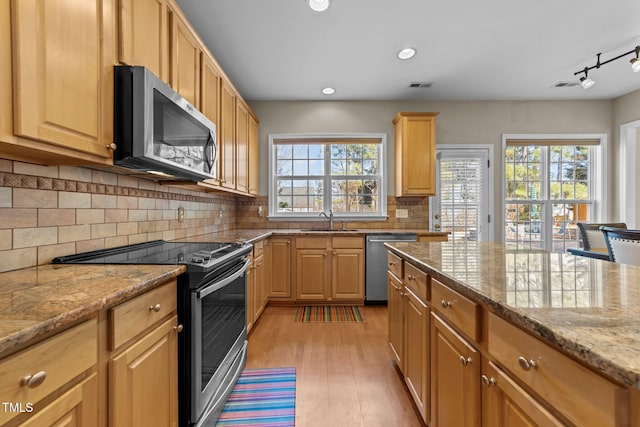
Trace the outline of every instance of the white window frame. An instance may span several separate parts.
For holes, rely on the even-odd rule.
[[[387,221],[387,186],[386,182],[387,162],[387,133],[332,133],[330,134],[268,134],[268,158],[269,166],[268,171],[269,175],[268,196],[269,210],[268,219],[276,221],[326,221],[327,219],[314,212],[282,213],[277,213],[277,199],[275,195],[276,181],[276,145],[274,141],[290,140],[295,141],[309,140],[309,144],[319,140],[329,141],[334,140],[338,143],[345,140],[357,141],[358,139],[369,140],[376,139],[380,141],[380,186],[378,190],[378,201],[380,209],[380,213],[360,213],[334,212],[334,219],[341,221]],[[331,176],[325,171],[325,181]]]
[[[606,188],[607,166],[607,143],[608,139],[607,134],[502,134],[502,153],[500,165],[501,171],[501,179],[500,190],[501,194],[500,219],[501,227],[499,233],[501,242],[505,242],[505,228],[506,224],[505,215],[506,190],[505,185],[506,174],[504,161],[506,153],[507,141],[516,139],[521,140],[581,140],[579,139],[591,140],[598,139],[600,143],[595,151],[593,158],[593,189],[594,195],[593,210],[594,216],[593,220],[598,222],[605,221],[606,217],[606,209],[608,201]]]

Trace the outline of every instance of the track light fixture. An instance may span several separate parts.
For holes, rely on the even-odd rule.
[[[627,52],[621,54],[602,63],[600,59],[601,53],[597,53],[597,60],[595,65],[588,67],[586,67],[582,70],[575,72],[574,75],[578,75],[584,73],[584,76],[580,78],[581,85],[585,89],[592,87],[596,82],[588,77],[588,72],[593,69],[598,69],[602,66],[616,60],[635,53],[635,58],[630,59],[632,70],[635,72],[640,72],[640,46],[636,46],[635,48]]]

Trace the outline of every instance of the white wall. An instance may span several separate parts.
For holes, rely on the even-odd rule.
[[[437,144],[494,144],[494,164],[499,166],[501,153],[501,134],[506,133],[605,133],[611,140],[612,128],[612,100],[594,101],[318,101],[314,102],[300,101],[254,101],[249,104],[260,120],[260,194],[267,194],[267,134],[272,133],[326,133],[349,132],[387,132],[389,160],[388,187],[393,192],[393,118],[399,111],[428,111],[439,112],[437,124]],[[498,197],[501,186],[500,167],[496,167],[494,177],[496,200],[495,212],[499,212],[501,197]]]

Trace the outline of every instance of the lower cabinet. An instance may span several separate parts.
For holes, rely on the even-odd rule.
[[[477,427],[481,426],[481,406],[480,371],[481,367],[480,353],[467,341],[436,315],[432,313],[432,354],[433,426],[454,426]]]
[[[404,326],[405,322],[404,317],[405,307],[404,309],[403,285],[400,279],[390,272],[387,273],[388,281],[388,341],[395,361],[401,371],[404,372]]]
[[[262,240],[254,243],[253,255],[251,265],[247,271],[247,300],[246,304],[247,332],[251,331],[265,307],[267,302],[267,291],[265,276],[265,259],[266,261],[265,249],[268,245],[267,241]]]
[[[177,317],[175,316],[158,326],[118,355],[112,358],[109,364],[109,425],[115,426],[145,427],[176,426],[178,414],[177,385],[178,376],[177,369],[177,338],[176,331]]]
[[[430,370],[429,337],[430,311],[426,303],[413,293],[411,289],[406,286],[404,299],[405,315],[405,352],[404,375],[407,386],[425,423],[429,422],[430,417],[429,368]]]
[[[291,280],[291,275],[292,239],[289,237],[275,237],[270,239],[270,253],[271,259],[270,268],[271,272],[270,279],[266,279],[270,282],[270,288],[269,297],[270,301],[289,301],[293,299]]]
[[[483,360],[481,380],[482,386],[482,425],[496,427],[543,426],[561,426],[565,425],[546,409],[498,367],[492,361]]]
[[[295,267],[296,289],[296,297],[297,301],[354,302],[364,302],[364,241],[362,237],[301,237],[296,239],[296,263]]]

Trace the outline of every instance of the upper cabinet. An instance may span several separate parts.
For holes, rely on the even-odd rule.
[[[232,88],[225,79],[222,79],[220,89],[220,112],[219,133],[220,137],[218,141],[220,153],[219,163],[220,173],[219,177],[222,188],[235,189],[236,155],[235,132],[235,116],[236,111],[235,102],[235,94]]]
[[[174,90],[182,95],[185,99],[198,108],[200,107],[200,71],[201,45],[193,31],[177,6],[170,3],[169,13],[170,29],[170,84]]]
[[[439,113],[402,112],[397,114],[393,121],[395,128],[395,196],[426,196],[435,195],[435,171],[436,117]]]
[[[236,98],[236,130],[235,134],[236,146],[236,190],[243,192],[248,192],[249,164],[249,117],[248,108],[244,102],[239,98]]]
[[[249,157],[248,161],[249,167],[248,174],[249,172],[249,185],[248,192],[252,195],[257,195],[259,190],[259,174],[258,176],[259,168],[259,124],[258,120],[251,112],[249,115]]]
[[[3,65],[0,71],[0,92],[4,94],[0,109],[0,149],[5,157],[47,164],[76,163],[111,163],[112,155],[111,151],[113,120],[113,65],[115,61],[115,30],[112,0],[86,0],[80,8],[74,1],[15,0],[3,2],[0,8],[0,61]]]
[[[145,66],[164,81],[169,81],[169,60],[168,35],[169,31],[167,7],[165,0],[119,0],[119,30],[118,57],[121,64]]]

